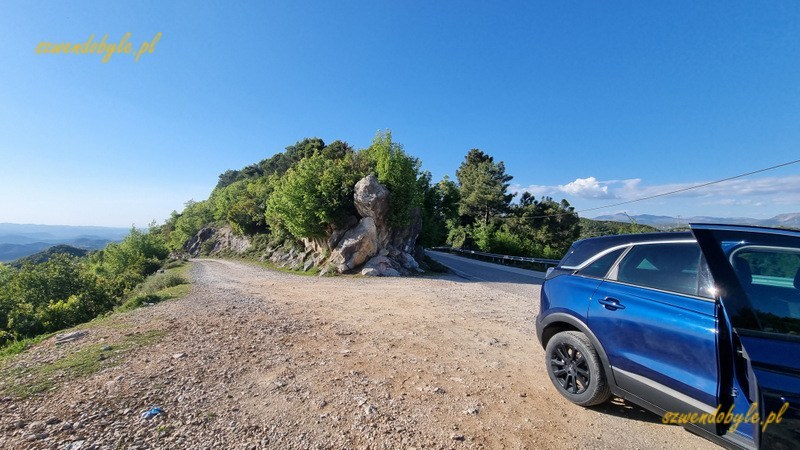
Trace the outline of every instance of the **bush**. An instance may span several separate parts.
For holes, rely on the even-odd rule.
[[[131,233],[121,242],[108,244],[105,249],[92,255],[90,259],[96,274],[107,280],[114,296],[120,297],[139,283],[148,275],[159,269],[169,253],[165,240],[161,234],[154,232],[144,233],[132,227]]]
[[[449,230],[446,242],[449,245],[454,248],[463,248],[467,242],[468,236],[468,231],[466,227],[458,226],[453,226]]]
[[[167,238],[167,245],[168,249],[176,252],[182,252],[185,243],[191,238],[196,235],[199,230],[214,220],[212,208],[207,201],[198,202],[188,201],[182,213],[173,212],[172,216],[162,228]]]
[[[210,255],[213,251],[217,243],[217,239],[216,238],[212,238],[203,242],[200,247],[200,253],[203,255]]]

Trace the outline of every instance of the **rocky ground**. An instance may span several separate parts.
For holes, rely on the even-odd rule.
[[[533,324],[538,286],[466,282],[456,277],[375,279],[353,277],[319,278],[285,274],[231,261],[197,260],[192,270],[195,285],[187,297],[111,317],[84,329],[89,332],[74,341],[56,346],[54,337],[5,364],[4,373],[19,373],[19,379],[2,379],[0,389],[7,391],[16,383],[24,383],[33,369],[102,345],[103,370],[75,379],[63,370],[48,371],[49,390],[29,398],[4,397],[0,403],[0,447],[17,449],[278,448],[705,448],[713,445],[677,427],[660,424],[660,418],[619,400],[591,410],[574,406],[558,395],[545,375],[542,350],[535,339]],[[148,420],[140,415],[155,405],[164,412]]]

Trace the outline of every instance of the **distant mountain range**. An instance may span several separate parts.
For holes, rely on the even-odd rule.
[[[631,218],[639,224],[648,225],[662,229],[674,228],[679,226],[685,227],[690,223],[707,223],[730,224],[751,225],[771,227],[781,227],[796,228],[800,229],[800,213],[790,213],[778,215],[769,219],[757,219],[740,217],[736,218],[725,218],[701,216],[685,217],[680,218],[668,216],[646,215],[634,215],[629,217],[625,214],[621,213],[600,216],[593,218],[596,220],[604,220],[629,223]]]
[[[87,250],[101,249],[110,242],[122,240],[129,232],[129,228],[120,228],[84,226],[37,225],[25,224],[0,223],[0,262],[6,262],[11,261],[34,254],[55,245],[64,244]]]

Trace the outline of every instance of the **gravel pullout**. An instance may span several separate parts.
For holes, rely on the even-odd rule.
[[[554,390],[544,370],[544,356],[533,330],[538,285],[504,285],[502,291],[491,283],[467,282],[458,277],[377,279],[353,277],[323,278],[290,275],[230,261],[196,260],[192,269],[193,289],[187,297],[122,314],[92,325],[84,336],[56,347],[54,337],[10,362],[10,369],[21,369],[59,360],[82,348],[102,344],[110,361],[119,360],[88,377],[74,378],[54,372],[52,389],[27,399],[4,397],[0,403],[0,448],[88,449],[369,448],[638,448],[642,449],[713,448],[712,444],[679,428],[661,424],[659,417],[619,400],[591,410],[570,404]],[[158,335],[158,342],[115,354],[126,339]],[[154,405],[164,411],[148,420],[140,417]],[[0,381],[1,389],[19,380]]]

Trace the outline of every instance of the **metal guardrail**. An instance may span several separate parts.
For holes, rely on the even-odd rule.
[[[540,258],[533,258],[517,256],[505,255],[489,253],[471,250],[467,250],[449,247],[434,247],[430,250],[440,250],[481,256],[501,261],[513,261],[543,264],[546,268],[550,266],[557,266],[560,260]]]

